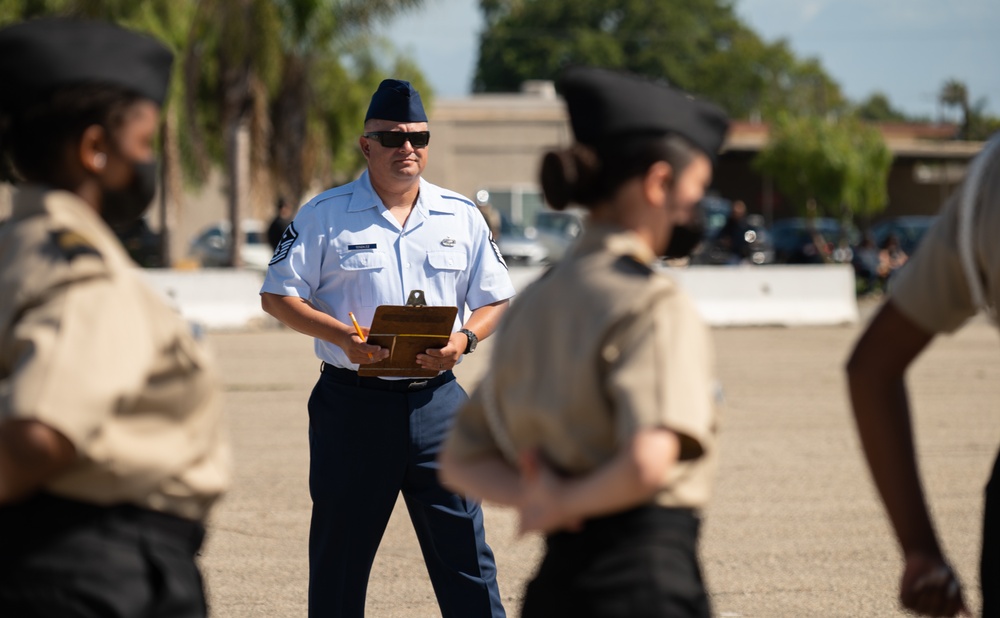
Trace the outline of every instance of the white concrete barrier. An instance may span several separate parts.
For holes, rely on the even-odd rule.
[[[775,265],[762,267],[748,266],[694,266],[683,268],[664,268],[665,272],[674,277],[689,292],[706,321],[713,326],[783,325],[788,326],[810,325],[835,325],[856,323],[859,318],[853,269],[848,265]]]
[[[695,266],[679,268],[662,267],[663,272],[675,278],[691,296],[706,321],[713,326],[765,326],[769,325],[800,326],[836,325],[856,323],[859,318],[853,269],[847,265],[770,265],[766,266]],[[544,267],[511,267],[510,274],[516,290],[521,291],[544,271]]]
[[[269,318],[260,307],[259,291],[263,281],[263,273],[256,271],[218,268],[188,271],[148,269],[142,271],[147,281],[172,305],[176,307],[184,318],[207,329],[233,329],[244,328],[256,320]]]
[[[816,325],[834,325],[854,323],[859,319],[853,272],[849,266],[832,265],[804,266],[731,267],[701,266],[662,269],[687,290],[705,319],[711,326]],[[263,280],[263,273],[248,270],[214,269],[183,271],[150,269],[142,271],[145,277],[187,319],[209,329],[238,329],[269,318],[260,308],[259,290]],[[521,291],[544,272],[545,267],[511,267],[510,274],[516,290]]]

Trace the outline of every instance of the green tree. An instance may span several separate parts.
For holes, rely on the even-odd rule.
[[[196,127],[190,145],[203,170],[207,161],[228,161],[225,138],[244,122],[251,127],[253,174],[257,195],[278,193],[297,203],[310,183],[330,178],[329,163],[348,165],[340,175],[352,176],[359,164],[356,156],[345,156],[344,148],[351,151],[363,114],[346,93],[353,93],[360,83],[368,87],[373,79],[387,75],[378,62],[358,62],[356,49],[371,46],[367,29],[376,21],[421,4],[422,0],[202,0],[185,63],[189,97],[186,106],[194,113],[201,112],[203,132]],[[355,130],[349,135],[336,129],[354,124]],[[415,82],[422,83],[418,72],[411,69]]]
[[[780,191],[796,204],[803,215],[807,215],[806,204],[814,199],[821,213],[844,219],[859,218],[866,222],[885,208],[888,200],[887,182],[893,156],[878,131],[854,118],[831,120],[815,117],[796,117],[782,113],[772,126],[769,142],[752,164],[757,170],[772,177]]]
[[[861,102],[855,109],[855,113],[859,119],[874,122],[904,122],[910,119],[905,114],[893,107],[887,95],[881,92],[875,92],[866,99]]]
[[[475,91],[515,91],[527,79],[554,79],[565,65],[576,63],[622,69],[666,80],[673,85],[716,101],[734,115],[773,117],[779,110],[824,114],[842,109],[845,102],[838,86],[815,59],[798,60],[783,41],[767,44],[741,22],[728,0],[480,0],[486,24],[480,38],[480,52],[474,84]]]

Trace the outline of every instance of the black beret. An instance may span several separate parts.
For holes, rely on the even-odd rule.
[[[565,71],[557,82],[557,88],[566,101],[575,138],[580,143],[594,147],[599,151],[619,148],[632,139],[673,133],[683,136],[714,160],[725,138],[729,123],[726,115],[720,108],[663,84],[632,74],[588,67],[573,67]]]
[[[0,30],[0,108],[16,112],[27,108],[61,87],[90,83],[116,85],[162,105],[167,91],[173,57],[171,51],[156,39],[105,22],[58,18],[50,18],[22,22]]]
[[[382,81],[372,97],[366,116],[365,121],[373,118],[403,123],[414,122],[427,122],[427,118],[419,92],[407,81],[392,79],[387,79]]]

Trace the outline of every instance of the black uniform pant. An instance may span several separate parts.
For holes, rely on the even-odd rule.
[[[481,505],[448,490],[439,484],[437,457],[457,410],[468,398],[450,371],[430,381],[397,381],[390,384],[377,378],[359,378],[355,372],[326,366],[309,399],[310,491],[313,502],[309,544],[310,564],[309,615],[316,618],[359,618],[364,615],[368,578],[380,542],[400,492],[405,502],[443,618],[504,618],[504,614],[496,577],[496,566],[491,548],[486,543]]]
[[[202,542],[205,530],[199,523],[130,506],[103,507],[39,494],[23,503],[0,508],[0,616],[23,618],[204,618],[206,610],[202,581],[194,557]]]
[[[986,487],[985,496],[982,550],[980,573],[980,580],[983,606],[982,617],[993,617],[1000,616],[1000,454],[998,454],[990,479]]]
[[[581,532],[553,534],[547,538],[547,552],[534,579],[528,584],[523,605],[522,618],[565,616],[595,618],[616,617],[641,618],[690,617],[707,618],[711,612],[697,557],[698,517],[688,510],[663,508],[649,505],[607,517],[587,521]]]

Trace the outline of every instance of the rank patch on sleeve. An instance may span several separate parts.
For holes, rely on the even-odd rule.
[[[71,261],[80,256],[87,255],[91,255],[100,258],[102,257],[99,251],[94,247],[92,243],[79,233],[71,230],[57,230],[50,233],[54,243],[64,258]]]
[[[496,242],[491,231],[489,234],[489,241],[493,249],[496,256],[505,269],[509,269]]]
[[[281,261],[287,257],[291,248],[298,236],[298,234],[294,227],[294,221],[288,225],[275,249],[274,255],[269,262],[269,266],[275,264]]]

